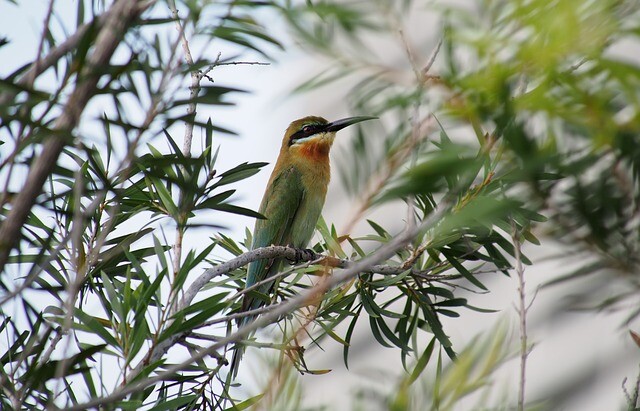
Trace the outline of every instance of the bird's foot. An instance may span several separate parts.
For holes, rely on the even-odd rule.
[[[294,260],[289,260],[294,264],[298,264],[302,262],[311,261],[315,258],[316,254],[312,249],[300,249],[296,248],[295,253]]]

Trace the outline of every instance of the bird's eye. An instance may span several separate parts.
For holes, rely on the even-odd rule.
[[[312,126],[308,125],[306,126],[304,126],[302,130],[304,133],[308,133],[312,131]]]

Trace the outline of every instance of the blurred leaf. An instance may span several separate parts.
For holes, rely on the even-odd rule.
[[[631,330],[629,331],[632,339],[636,345],[640,348],[640,335],[635,332]]]
[[[182,395],[176,398],[161,401],[149,410],[156,411],[161,411],[177,409],[193,401],[199,396],[195,394],[189,395]]]
[[[423,160],[403,174],[378,200],[380,202],[385,202],[393,199],[404,198],[409,195],[428,194],[440,191],[447,186],[446,180],[449,178],[456,180],[462,177],[465,171],[472,170],[476,167],[476,160],[471,157],[461,157],[459,149],[449,149],[451,150],[431,153],[425,156]]]

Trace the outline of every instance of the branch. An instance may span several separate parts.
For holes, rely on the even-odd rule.
[[[526,364],[528,355],[527,320],[527,313],[529,308],[526,304],[526,296],[524,274],[524,268],[522,262],[520,234],[515,222],[512,220],[512,240],[514,244],[515,270],[517,275],[518,285],[518,306],[517,310],[519,318],[520,344],[520,373],[519,377],[518,408],[519,411],[524,411],[525,401]]]
[[[229,61],[227,62],[221,62],[215,63],[215,66],[239,65],[261,65],[268,66],[271,64],[267,62],[251,61]]]
[[[180,312],[189,305],[204,286],[212,279],[220,275],[226,274],[250,263],[262,259],[283,258],[291,260],[307,261],[322,260],[326,257],[322,255],[310,252],[300,253],[299,249],[283,246],[270,246],[255,249],[207,270],[194,281],[184,295],[180,302],[176,306],[174,313]],[[185,335],[179,334],[170,337],[154,347],[149,353],[126,377],[125,381],[131,381],[149,364],[158,360]],[[271,310],[274,306],[266,306],[247,312],[226,316],[222,319],[211,320],[215,322],[223,322],[249,314],[261,314]],[[250,290],[258,287],[262,284],[275,279],[271,277],[260,282],[238,293],[234,298],[238,297]],[[279,276],[288,274],[287,270],[285,273],[276,274]]]
[[[192,118],[196,113],[196,104],[195,100],[201,88],[200,84],[201,78],[197,70],[192,70],[191,72],[190,101],[187,107],[187,115],[190,119],[185,122],[185,133],[183,145],[183,154],[187,157],[191,156],[191,151],[194,123]],[[185,61],[189,67],[194,67],[194,61],[190,50],[189,43],[186,37],[184,25],[181,23],[177,8],[174,0],[169,0],[169,6],[173,20],[175,20],[176,28],[179,34],[179,38],[183,49]]]
[[[356,262],[343,259],[285,246],[268,246],[249,251],[239,256],[207,270],[196,279],[191,285],[176,308],[175,312],[179,312],[188,306],[205,285],[217,276],[222,275],[261,259],[283,258],[293,261],[321,264],[334,268],[346,269],[352,267]],[[444,262],[426,270],[419,269],[414,266],[408,266],[406,262],[401,265],[374,265],[359,272],[384,275],[399,275],[409,270],[412,276],[434,281],[439,281],[460,278],[460,275],[432,275],[433,271],[448,263]],[[174,345],[186,335],[181,334],[169,337],[151,350],[148,356],[127,375],[126,382],[136,377],[145,366],[158,360]],[[197,327],[199,328],[225,322],[250,315],[261,315],[278,307],[283,303],[279,303],[214,319],[208,321]],[[290,274],[292,270],[286,270],[240,291],[230,299],[234,300],[252,290],[256,289],[265,283]],[[495,272],[495,270],[488,270],[485,272]]]
[[[53,14],[53,9],[55,0],[50,0],[44,22],[36,54],[36,60],[34,64],[34,67],[37,72],[39,66],[43,49],[47,35],[49,31],[50,21]],[[31,76],[26,79],[28,87],[32,87],[35,80],[36,76]]]
[[[328,290],[353,279],[360,273],[390,258],[399,250],[404,247],[422,232],[435,227],[444,215],[449,212],[452,206],[452,196],[448,196],[440,204],[432,214],[418,225],[404,231],[382,246],[376,251],[351,265],[346,269],[334,275],[325,277],[319,283],[302,293],[278,305],[276,309],[262,315],[252,322],[226,337],[222,338],[217,342],[195,354],[183,362],[168,367],[162,372],[154,376],[139,380],[134,383],[116,390],[112,394],[102,397],[93,399],[83,404],[78,404],[65,409],[70,411],[87,409],[114,402],[163,380],[174,377],[176,373],[188,368],[192,363],[199,361],[228,345],[243,339],[256,330],[276,321],[283,316],[307,305],[310,301],[314,301],[319,294],[323,294]],[[242,260],[245,256],[241,256],[208,271],[213,273],[210,278],[223,272],[218,267],[224,266],[229,270],[237,268],[238,260]],[[256,253],[264,258],[275,253],[275,250],[257,249]],[[203,276],[196,281],[202,281]],[[252,257],[258,258],[254,253]]]
[[[422,69],[422,75],[425,79],[429,79],[429,72],[434,63],[443,43],[443,38],[441,37],[438,42],[436,46],[430,55],[425,65]]]
[[[97,17],[92,21],[79,26],[74,34],[69,37],[62,43],[50,50],[48,54],[42,59],[38,58],[30,64],[29,68],[15,83],[22,86],[28,86],[32,84],[38,76],[55,64],[65,55],[69,53],[76,48],[79,43],[91,28],[99,31],[111,17],[114,12],[114,7],[103,14]],[[155,0],[145,1],[141,1],[136,6],[137,10],[133,11],[137,17],[155,2]],[[0,106],[8,103],[19,91],[5,91],[0,94]]]
[[[249,251],[239,256],[207,270],[193,282],[184,295],[178,307],[179,312],[191,303],[199,291],[210,281],[217,276],[231,272],[250,263],[261,259],[284,258],[292,261],[305,262],[315,262],[335,268],[348,269],[358,263],[347,259],[342,259],[313,252],[309,250],[302,250],[285,246],[268,246]],[[430,274],[438,266],[425,270],[418,269],[414,266],[377,264],[358,271],[362,273],[370,273],[384,275],[398,275],[410,270],[412,275],[434,280],[441,277]]]
[[[24,186],[16,197],[8,216],[0,228],[0,272],[2,272],[7,261],[11,250],[20,242],[20,232],[47,178],[55,168],[59,155],[72,138],[72,131],[77,127],[80,117],[88,102],[97,91],[97,84],[116,49],[128,28],[146,8],[140,6],[144,4],[148,6],[153,3],[134,0],[119,0],[113,5],[103,26],[96,38],[94,52],[89,58],[83,71],[78,74],[78,82],[52,129],[54,133],[47,138],[40,155],[34,162],[30,169]]]

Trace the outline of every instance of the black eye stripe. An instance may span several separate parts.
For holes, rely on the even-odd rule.
[[[304,138],[312,135],[315,134],[322,129],[322,125],[316,124],[309,124],[304,126],[298,131],[291,136],[290,143],[298,139]]]

